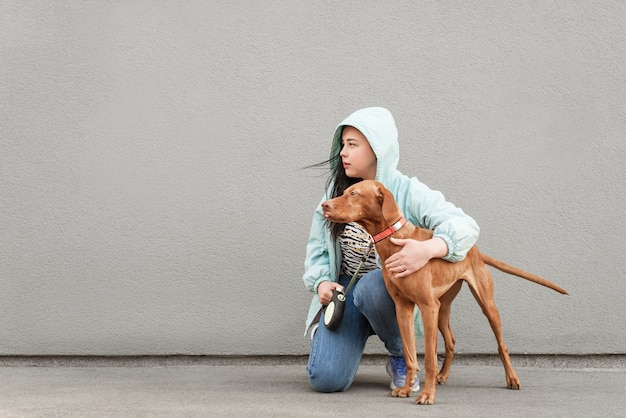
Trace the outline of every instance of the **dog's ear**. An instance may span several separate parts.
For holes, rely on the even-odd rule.
[[[399,211],[393,195],[388,189],[383,186],[379,186],[379,198],[381,202],[382,209],[382,213],[384,218],[388,223],[395,222],[399,217]]]

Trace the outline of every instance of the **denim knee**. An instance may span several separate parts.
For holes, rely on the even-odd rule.
[[[310,365],[307,370],[309,382],[311,386],[315,391],[324,393],[343,392],[349,387],[351,382],[342,381],[337,374],[331,372],[323,373],[317,373]]]
[[[353,294],[354,303],[361,311],[369,306],[371,307],[375,306],[379,303],[381,294],[385,294],[387,293],[382,275],[382,270],[374,270],[361,278],[358,284],[354,287]]]
[[[368,306],[372,302],[371,298],[371,294],[369,294],[369,299],[368,296],[368,292],[364,292],[360,287],[356,287],[353,291],[353,299],[354,305],[362,311],[362,307],[364,306]]]

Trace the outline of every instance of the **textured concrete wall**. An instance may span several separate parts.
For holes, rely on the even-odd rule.
[[[0,354],[134,355],[140,354],[307,354],[309,341],[301,336],[310,297],[300,279],[310,216],[323,191],[324,172],[300,168],[326,159],[332,131],[341,119],[360,106],[385,105],[396,115],[401,141],[401,169],[437,189],[477,219],[483,231],[478,245],[487,253],[555,281],[571,292],[569,298],[514,277],[495,272],[496,297],[510,350],[515,353],[623,353],[626,346],[625,216],[626,98],[626,11],[623,1],[439,2],[389,1],[287,1],[240,2],[125,1],[1,2],[0,16]],[[486,321],[466,288],[452,310],[460,353],[494,353],[496,346]],[[378,352],[382,348],[372,340],[368,350]]]

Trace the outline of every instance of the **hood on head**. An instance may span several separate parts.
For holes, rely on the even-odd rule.
[[[395,121],[390,111],[381,107],[370,107],[358,110],[353,113],[340,123],[335,132],[331,149],[331,158],[339,154],[342,146],[342,131],[344,126],[351,126],[359,130],[367,139],[377,158],[377,165],[376,180],[387,183],[392,173],[396,171],[399,159],[399,150],[398,135]]]

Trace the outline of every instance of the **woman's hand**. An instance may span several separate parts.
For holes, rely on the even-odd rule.
[[[386,268],[398,278],[406,277],[420,269],[432,258],[440,258],[446,256],[448,252],[448,247],[444,240],[438,236],[426,241],[419,241],[412,239],[398,239],[391,237],[391,242],[395,245],[401,246],[402,249],[388,258],[385,264]]]
[[[329,304],[332,298],[333,292],[337,288],[343,292],[343,287],[339,283],[328,281],[323,281],[318,285],[318,289],[317,291],[319,299],[321,304],[325,306]]]

